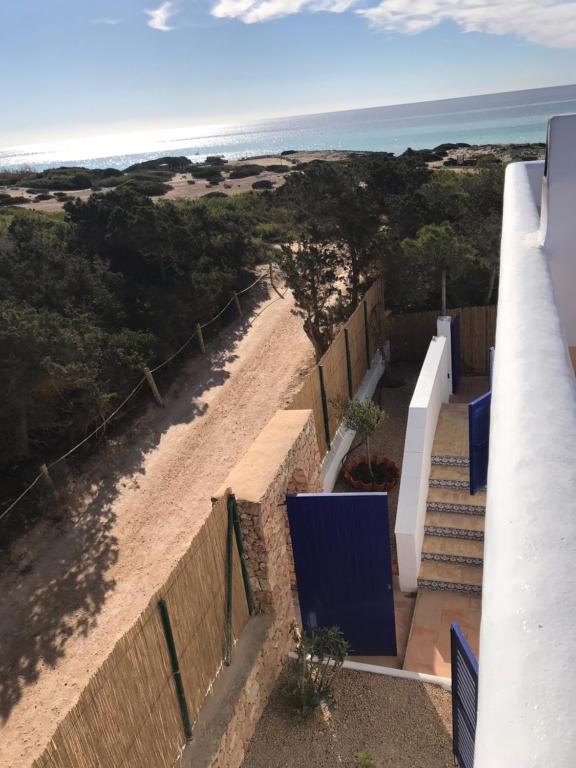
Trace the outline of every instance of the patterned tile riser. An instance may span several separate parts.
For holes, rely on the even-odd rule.
[[[447,528],[427,525],[424,530],[426,535],[451,538],[472,539],[480,541],[484,541],[484,532],[480,531],[473,531],[462,529]]]
[[[435,581],[431,581],[422,579],[418,579],[418,587],[423,590],[457,592],[469,594],[480,594],[482,590],[481,586],[458,583]]]
[[[462,489],[469,490],[469,482],[466,480],[437,479],[436,479],[429,479],[429,487],[434,488],[458,489]]]
[[[422,561],[445,562],[466,565],[479,566],[483,565],[483,558],[468,557],[456,555],[439,554],[431,553],[422,553]]]
[[[465,457],[457,456],[433,455],[431,458],[432,465],[439,466],[448,466],[465,467],[469,467],[469,459]]]
[[[441,512],[479,516],[485,516],[485,507],[478,505],[472,505],[454,504],[446,502],[427,502],[427,512]]]

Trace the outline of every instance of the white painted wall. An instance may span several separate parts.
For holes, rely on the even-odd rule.
[[[569,292],[576,307],[576,267],[564,273],[562,292],[553,278],[555,258],[576,257],[574,235],[569,250],[550,258],[547,248],[558,245],[551,233],[556,221],[554,211],[548,210],[542,231],[539,206],[543,172],[543,163],[520,163],[509,166],[506,175],[495,364],[493,375],[480,651],[480,683],[475,768],[572,768],[576,763],[576,387],[561,329],[566,327],[555,303],[558,296],[562,313],[566,308],[562,303]],[[565,233],[576,223],[576,198],[573,193],[565,213],[571,217]],[[552,147],[551,157],[555,168],[560,161]],[[557,199],[553,194],[548,199],[554,206]]]
[[[341,425],[332,441],[331,448],[324,458],[321,467],[321,478],[324,492],[332,492],[342,466],[342,462],[352,444],[355,433]],[[385,370],[385,363],[380,352],[377,352],[371,361],[371,365],[366,373],[354,399],[358,400],[371,399],[375,391],[379,381]]]
[[[576,302],[574,298],[574,275],[576,265],[576,114],[554,117],[549,121],[548,132],[547,164],[542,189],[542,213],[540,230],[552,277],[560,319],[567,342],[571,346],[576,346]]]
[[[398,560],[400,589],[405,592],[416,592],[424,532],[432,447],[441,405],[449,400],[448,368],[450,364],[446,338],[433,336],[410,404],[404,451],[395,530]]]

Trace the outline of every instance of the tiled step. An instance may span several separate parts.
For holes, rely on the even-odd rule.
[[[469,492],[469,468],[465,467],[438,465],[432,465],[429,481],[429,488],[443,488],[452,490]]]
[[[483,559],[483,542],[478,540],[470,539],[463,539],[452,537],[433,536],[427,535],[424,539],[422,551],[422,561],[451,562],[472,565],[482,565]]]
[[[427,509],[438,511],[451,511],[458,512],[462,514],[477,514],[481,515],[485,514],[486,495],[484,491],[478,493],[472,496],[467,490],[456,488],[430,488],[427,497]]]
[[[453,563],[423,561],[421,565],[418,580],[418,585],[420,589],[440,591],[453,591],[469,593],[480,593],[482,586],[482,567],[477,565],[468,565]]]
[[[482,515],[470,514],[465,514],[441,511],[428,511],[425,520],[425,532],[426,536],[457,538],[462,539],[473,539],[479,541],[483,541],[484,535],[484,518]]]
[[[430,479],[438,479],[459,480],[467,483],[469,480],[469,468],[461,466],[439,465],[433,465],[431,468]]]
[[[467,457],[456,455],[441,455],[435,454],[431,456],[433,466],[446,466],[469,467],[469,458]]]

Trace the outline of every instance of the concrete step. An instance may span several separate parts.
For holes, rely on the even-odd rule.
[[[468,483],[469,481],[469,467],[461,466],[439,465],[432,465],[430,475],[430,479],[438,479],[459,480]]]
[[[454,491],[463,491],[469,493],[469,467],[434,465],[431,468],[429,483],[429,488],[441,488]]]
[[[449,511],[462,514],[485,515],[486,495],[484,491],[478,493],[472,496],[466,490],[458,488],[435,488],[433,487],[429,489],[427,499],[427,511]]]
[[[418,581],[418,588],[439,591],[453,591],[471,593],[480,593],[482,586],[482,567],[477,565],[468,565],[456,563],[438,562],[432,562],[422,561]]]
[[[426,535],[424,539],[422,551],[422,560],[431,561],[438,561],[453,562],[472,565],[482,565],[483,559],[483,542],[478,540]]]
[[[442,511],[428,511],[425,520],[425,534],[429,536],[468,539],[473,539],[479,541],[483,541],[484,535],[484,518],[482,515],[466,514]]]

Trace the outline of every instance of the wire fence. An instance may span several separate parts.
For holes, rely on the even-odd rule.
[[[41,470],[32,481],[8,507],[0,513],[0,523],[5,519],[42,479],[49,479],[49,472],[79,449],[103,430],[132,399],[148,380],[148,376],[144,375],[124,399],[105,419],[84,438],[58,458],[47,464],[42,465]],[[190,344],[194,339],[198,340],[198,329],[201,331],[216,322],[233,303],[238,301],[239,296],[248,292],[262,281],[269,280],[273,287],[273,270],[271,265],[269,273],[264,273],[243,289],[234,293],[232,297],[227,303],[214,317],[202,324],[198,323],[196,330],[176,351],[165,360],[153,368],[145,370],[150,376],[159,371],[180,355]],[[199,342],[203,352],[204,350],[203,339]]]

